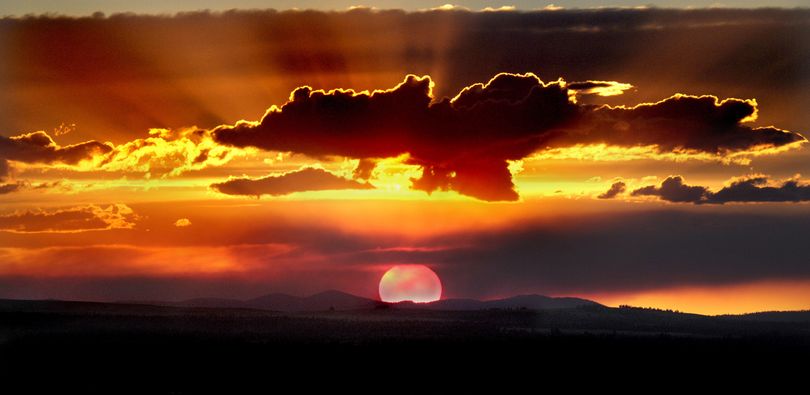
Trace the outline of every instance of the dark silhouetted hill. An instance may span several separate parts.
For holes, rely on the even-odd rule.
[[[277,293],[270,294],[255,298],[244,302],[243,307],[267,310],[291,312],[297,312],[339,310],[343,311],[348,310],[371,309],[382,303],[374,300],[353,295],[343,292],[334,290],[330,290],[306,297],[298,297],[285,294]]]
[[[599,303],[585,299],[569,297],[562,297],[558,298],[539,295],[521,295],[502,299],[483,301],[472,299],[447,299],[421,305],[416,305],[416,307],[422,306],[425,308],[436,310],[456,310],[461,311],[495,309],[522,309],[537,310],[560,309],[567,309],[588,306],[601,306]]]
[[[715,376],[718,366],[731,367],[734,374],[762,375],[762,367],[778,367],[780,376],[802,377],[806,368],[801,362],[810,358],[810,322],[773,320],[792,313],[716,317],[662,310],[628,307],[615,308],[586,303],[573,308],[543,308],[563,302],[531,297],[490,304],[466,300],[450,300],[438,304],[443,310],[410,305],[355,309],[376,302],[333,291],[301,298],[276,294],[237,303],[238,307],[213,308],[199,305],[234,304],[233,300],[199,299],[184,301],[192,307],[90,302],[0,300],[0,377],[6,389],[9,376],[23,382],[26,388],[42,383],[60,386],[78,382],[121,393],[140,382],[149,387],[139,393],[188,393],[193,386],[208,394],[214,381],[224,386],[222,393],[242,393],[232,388],[254,377],[266,393],[276,379],[298,377],[305,370],[307,379],[331,386],[339,382],[381,377],[390,382],[393,372],[411,371],[418,366],[420,377],[435,372],[431,383],[446,379],[449,371],[461,370],[464,374],[452,380],[478,384],[470,378],[499,376],[498,384],[515,380],[537,385],[531,378],[539,372],[555,379],[576,369],[576,379],[594,380],[593,371],[583,376],[581,366],[584,360],[606,376],[598,380],[600,385],[630,372],[647,376],[658,371],[665,380],[686,367]],[[171,382],[173,387],[161,391],[154,383]],[[270,311],[265,308],[301,310],[297,312]],[[808,312],[796,312],[796,317],[805,317]],[[261,308],[244,308],[250,303]]]
[[[760,312],[738,315],[726,315],[718,316],[723,318],[754,321],[771,322],[787,322],[810,323],[810,310],[804,310],[802,311],[778,311]]]
[[[501,299],[484,301],[472,299],[446,299],[428,303],[415,303],[411,302],[387,303],[335,290],[331,290],[304,297],[300,297],[282,293],[272,293],[244,301],[235,299],[217,298],[198,298],[177,302],[145,301],[128,301],[119,303],[136,304],[146,304],[162,306],[212,308],[241,308],[267,310],[283,312],[311,312],[335,310],[340,311],[370,309],[382,307],[390,307],[402,309],[415,309],[445,311],[467,311],[497,309],[526,309],[533,310],[566,309],[588,306],[603,306],[596,302],[580,298],[566,297],[551,297],[539,295],[522,295]]]

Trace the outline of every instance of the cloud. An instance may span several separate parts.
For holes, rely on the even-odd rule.
[[[678,94],[658,102],[626,107],[580,105],[571,100],[571,92],[563,80],[545,83],[532,73],[521,74],[499,73],[487,82],[468,85],[451,99],[433,97],[434,83],[429,76],[407,75],[402,83],[390,89],[358,92],[350,89],[316,90],[306,86],[294,90],[285,104],[271,107],[260,122],[240,122],[232,126],[220,126],[212,131],[215,141],[226,145],[295,152],[315,157],[334,155],[362,159],[385,158],[408,154],[408,163],[422,166],[422,176],[412,180],[413,189],[426,191],[449,190],[487,201],[518,200],[518,195],[508,168],[508,161],[520,160],[541,150],[585,144],[603,144],[626,147],[652,146],[657,153],[699,153],[721,157],[791,147],[807,141],[800,134],[771,127],[753,128],[741,124],[757,118],[757,101]],[[588,89],[598,83],[577,83]]]
[[[181,218],[174,222],[174,226],[177,227],[187,227],[192,225],[192,222],[187,218]]]
[[[810,246],[805,240],[810,227],[805,217],[756,213],[667,210],[661,211],[629,212],[563,216],[554,221],[540,221],[496,229],[473,229],[425,238],[402,239],[343,233],[338,229],[311,228],[284,221],[267,225],[274,231],[252,236],[270,239],[258,244],[219,245],[215,237],[213,245],[170,246],[98,245],[57,246],[44,248],[0,248],[0,288],[8,296],[33,290],[29,282],[42,281],[51,286],[37,287],[40,297],[54,297],[57,293],[86,291],[85,297],[124,297],[116,292],[126,292],[128,297],[148,299],[156,295],[147,282],[166,282],[164,290],[207,296],[233,296],[253,283],[256,296],[270,289],[299,293],[315,292],[336,287],[351,290],[366,290],[373,296],[383,270],[393,262],[429,264],[439,275],[447,292],[462,297],[484,298],[523,293],[562,295],[592,294],[707,285],[736,284],[754,281],[785,279],[796,280],[810,279],[810,267],[806,262]],[[108,286],[73,285],[83,276]],[[217,286],[209,287],[187,281],[216,278]],[[240,273],[240,277],[226,277],[226,273]]]
[[[8,161],[4,159],[0,158],[0,182],[5,181],[6,179],[10,174],[10,167]]]
[[[757,119],[757,102],[753,100],[729,99],[722,100],[712,95],[696,96],[677,94],[669,98],[653,103],[645,103],[630,107],[598,106],[585,113],[580,130],[565,137],[566,141],[593,143],[605,143],[622,146],[635,146],[656,145],[660,152],[684,152],[695,151],[723,156],[743,152],[751,152],[806,142],[805,138],[799,134],[772,127],[750,127],[742,124]]]
[[[214,130],[214,138],[223,144],[283,151],[291,151],[313,156],[337,155],[355,158],[384,158],[410,154],[409,163],[420,165],[424,171],[421,178],[414,180],[413,187],[428,192],[436,190],[452,190],[485,200],[517,200],[517,196],[506,161],[521,159],[536,149],[540,141],[539,134],[572,116],[575,110],[561,82],[545,84],[532,74],[519,75],[503,73],[484,84],[476,84],[464,89],[455,98],[433,102],[431,77],[410,75],[401,83],[392,89],[367,92],[339,89],[330,91],[314,90],[308,87],[297,88],[290,96],[290,100],[280,108],[271,108],[260,123],[240,123],[234,126],[224,126]]]
[[[77,144],[65,146],[60,146],[45,132],[40,131],[11,137],[0,136],[0,160],[9,160],[27,163],[43,163],[47,164],[54,163],[74,164],[91,159],[97,155],[110,152],[112,148],[109,144],[93,141],[89,141]]]
[[[633,85],[627,83],[623,83],[615,81],[589,81],[573,82],[567,84],[567,88],[579,94],[594,94],[602,97],[621,95],[625,91],[633,88]]]
[[[38,210],[20,211],[0,216],[0,231],[5,231],[17,233],[70,233],[97,230],[124,229],[132,229],[139,217],[131,208],[124,204],[114,204],[106,207],[95,205],[90,205],[52,210]]]
[[[735,202],[743,203],[748,202],[795,202],[810,201],[810,185],[801,183],[798,179],[787,180],[772,186],[768,177],[763,175],[754,175],[732,179],[726,186],[714,192],[710,191],[707,187],[686,185],[681,176],[671,176],[664,180],[660,186],[651,185],[637,189],[632,192],[632,196],[656,196],[663,200],[671,202],[682,202],[698,204],[721,204]]]
[[[288,251],[290,247],[277,244],[225,246],[196,246],[192,247],[176,246],[146,247],[138,245],[121,244],[113,245],[97,245],[89,244],[78,246],[63,246],[32,248],[14,248],[0,247],[0,278],[17,275],[57,278],[83,277],[120,278],[142,275],[156,277],[186,275],[193,276],[244,272],[249,269],[254,270],[253,274],[273,273],[271,268],[263,267],[268,258],[274,258]]]
[[[46,191],[69,192],[73,190],[73,185],[67,183],[63,180],[36,182],[32,182],[24,180],[0,184],[0,195],[27,190],[42,191]]]
[[[211,188],[221,193],[232,195],[260,196],[265,195],[279,196],[298,192],[328,190],[363,189],[373,189],[374,187],[370,184],[344,178],[320,168],[305,167],[301,169],[277,175],[272,175],[258,179],[244,178],[232,178],[224,182],[212,184]]]
[[[601,80],[626,82],[641,87],[627,103],[652,101],[675,92],[718,92],[762,99],[774,116],[766,121],[794,130],[807,124],[810,116],[802,113],[808,102],[806,59],[810,58],[810,48],[794,38],[806,36],[810,14],[808,9],[608,9],[502,12],[405,12],[401,10],[355,10],[348,12],[249,10],[222,12],[190,12],[177,15],[114,15],[104,18],[72,18],[58,15],[1,19],[0,28],[14,52],[5,57],[3,73],[6,92],[0,99],[0,131],[51,130],[62,123],[80,126],[70,134],[104,131],[112,141],[132,140],[149,127],[177,127],[191,125],[215,125],[241,119],[252,119],[269,104],[279,102],[292,88],[307,83],[320,87],[350,86],[363,89],[388,85],[404,71],[431,75],[441,82],[439,96],[452,95],[472,82],[484,80],[501,71],[535,71],[547,78],[565,77],[569,81]]]
[[[632,191],[631,196],[656,196],[663,200],[674,202],[690,202],[692,203],[703,202],[710,193],[707,188],[699,186],[693,186],[685,185],[681,176],[670,176],[665,179],[658,188],[654,185],[643,187]]]
[[[62,168],[77,171],[96,171],[140,173],[161,177],[177,176],[189,171],[199,170],[212,166],[222,166],[237,157],[246,155],[245,150],[224,146],[213,141],[209,131],[192,127],[175,130],[163,129],[150,129],[148,137],[136,139],[117,145],[92,141],[61,147],[46,133],[41,131],[7,138],[0,136],[0,163],[5,163],[7,175],[8,160],[35,167]],[[0,164],[0,177],[4,168]]]
[[[198,170],[213,166],[223,166],[235,158],[246,154],[243,150],[218,144],[212,140],[210,133],[206,130],[195,128],[184,128],[179,130],[159,129],[151,129],[147,138],[133,140],[123,144],[115,146],[113,150],[99,159],[96,169],[108,171],[140,172],[163,176],[177,176],[189,171]]]
[[[446,288],[468,295],[531,292],[574,294],[621,290],[626,291],[706,284],[728,284],[768,279],[809,279],[810,271],[805,258],[810,250],[810,245],[804,241],[809,230],[807,221],[800,216],[719,213],[706,210],[699,213],[672,210],[637,213],[626,212],[595,217],[579,216],[570,221],[562,218],[552,224],[535,224],[503,231],[453,235],[434,242],[440,245],[466,243],[469,247],[412,256],[422,263],[435,263]]]
[[[601,9],[546,12],[404,12],[399,10],[334,12],[259,11],[195,12],[172,16],[117,15],[107,18],[53,18],[48,16],[2,19],[0,26],[17,52],[7,59],[6,82],[9,93],[0,99],[0,130],[49,130],[68,119],[84,131],[103,132],[112,140],[133,142],[106,156],[114,158],[99,164],[110,171],[135,171],[157,175],[173,175],[223,163],[238,153],[233,147],[191,144],[182,138],[141,137],[138,133],[154,126],[202,125],[208,127],[239,119],[253,119],[271,103],[281,104],[288,92],[298,86],[371,88],[390,87],[403,70],[434,77],[440,84],[432,91],[435,102],[502,71],[536,71],[546,78],[566,77],[568,92],[593,93],[581,101],[601,100],[599,94],[622,91],[627,103],[651,102],[649,106],[637,108],[599,108],[576,104],[578,127],[553,138],[542,130],[524,140],[524,148],[535,143],[567,147],[576,141],[634,145],[647,141],[666,153],[730,156],[769,146],[790,147],[799,137],[776,128],[748,128],[712,112],[725,112],[733,103],[717,111],[718,101],[683,98],[653,103],[673,92],[717,92],[723,96],[755,97],[770,108],[763,122],[794,130],[807,124],[806,61],[809,49],[792,38],[806,35],[810,13],[806,10],[660,10]],[[514,200],[519,198],[504,163],[505,154],[480,156],[479,145],[487,152],[503,143],[515,149],[514,141],[477,144],[478,138],[499,133],[473,130],[461,137],[472,150],[449,148],[454,157],[441,157],[424,149],[421,137],[397,142],[421,153],[412,160],[425,169],[415,186],[428,191],[448,189],[486,200]],[[677,111],[664,114],[677,103],[709,108],[709,119],[690,120]],[[435,139],[443,144],[458,137],[441,132]],[[234,32],[199,39],[199,32]],[[622,84],[637,86],[637,90],[623,91]],[[337,151],[308,146],[306,151]],[[660,121],[640,114],[661,114]],[[467,129],[472,121],[452,124]],[[461,101],[446,113],[459,112]],[[432,132],[441,128],[440,121],[427,130]],[[240,42],[240,51],[233,53],[234,42]],[[773,53],[779,53],[780,62],[773,62]],[[356,159],[372,158],[356,152]],[[697,138],[708,132],[713,138]],[[648,127],[658,128],[645,136]]]
[[[135,172],[166,177],[225,164],[256,149],[298,153],[318,158],[338,156],[360,159],[355,178],[368,179],[377,160],[407,155],[406,164],[420,166],[422,175],[412,178],[412,188],[430,193],[439,190],[452,191],[486,201],[513,201],[519,198],[509,170],[509,162],[569,147],[593,146],[643,148],[646,155],[680,156],[699,155],[721,158],[779,152],[806,142],[800,134],[772,127],[753,128],[743,124],[757,118],[757,101],[677,94],[661,101],[628,107],[576,103],[569,85],[585,91],[602,87],[615,88],[614,82],[592,81],[568,84],[564,81],[544,82],[534,74],[499,73],[488,81],[467,86],[451,98],[435,98],[433,93],[434,81],[428,76],[407,75],[402,83],[390,89],[358,92],[350,89],[317,90],[305,85],[294,90],[285,104],[271,107],[259,122],[242,121],[208,130],[192,127],[175,130],[151,128],[149,136],[117,145],[92,141],[66,146],[57,145],[47,133],[37,132],[0,139],[0,155],[8,175],[8,160],[26,166],[54,167],[82,171]],[[237,185],[257,185],[243,180],[220,184],[229,192]],[[20,189],[7,186],[9,192]]]
[[[605,192],[597,196],[600,199],[612,199],[622,193],[626,190],[626,183],[619,181],[612,184],[610,188]]]
[[[0,195],[8,194],[11,193],[16,192],[24,188],[25,188],[26,184],[22,182],[16,182],[14,183],[8,183],[0,184]]]
[[[776,185],[769,185],[769,180],[767,176],[759,175],[756,175],[732,180],[729,184],[718,191],[710,195],[709,199],[709,203],[745,202],[795,202],[810,201],[810,185],[803,183],[796,179],[788,180]]]
[[[60,181],[33,183],[26,180],[19,180],[12,182],[6,182],[12,175],[12,169],[11,162],[50,166],[60,165],[75,166],[91,161],[96,157],[111,152],[111,144],[91,141],[65,146],[58,145],[48,134],[42,131],[10,137],[0,136],[0,195],[31,189],[41,190],[58,188],[64,190],[70,189]]]

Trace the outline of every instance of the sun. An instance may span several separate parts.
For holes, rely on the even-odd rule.
[[[405,301],[410,301],[418,303],[423,303],[436,301],[441,298],[442,290],[442,284],[437,274],[425,265],[398,265],[389,269],[382,277],[379,284],[379,291],[380,299],[385,302],[394,303]]]

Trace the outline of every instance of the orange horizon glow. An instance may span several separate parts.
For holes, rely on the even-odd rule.
[[[740,314],[774,311],[810,310],[810,280],[769,280],[736,284],[704,286],[688,286],[669,288],[653,289],[648,291],[585,295],[581,296],[612,307],[617,307],[623,305],[674,310],[682,312],[709,315]]]

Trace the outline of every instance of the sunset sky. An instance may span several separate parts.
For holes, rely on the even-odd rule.
[[[309,2],[287,11],[293,2],[223,1],[127,2],[5,2],[1,5],[0,56],[0,298],[56,298],[86,300],[179,300],[200,297],[249,298],[272,292],[306,295],[333,288],[376,299],[380,277],[394,265],[423,264],[437,272],[443,286],[442,298],[497,298],[529,293],[585,297],[608,305],[631,304],[710,314],[810,308],[810,46],[810,9],[656,8],[621,0],[604,9],[589,1],[560,2],[552,8],[525,1],[511,9],[477,0],[438,10],[439,3],[389,1],[350,10],[351,2]],[[660,7],[713,6],[713,2],[672,1]],[[726,6],[753,7],[759,4],[745,0],[724,2]],[[802,2],[785,0],[767,5],[793,8]]]

